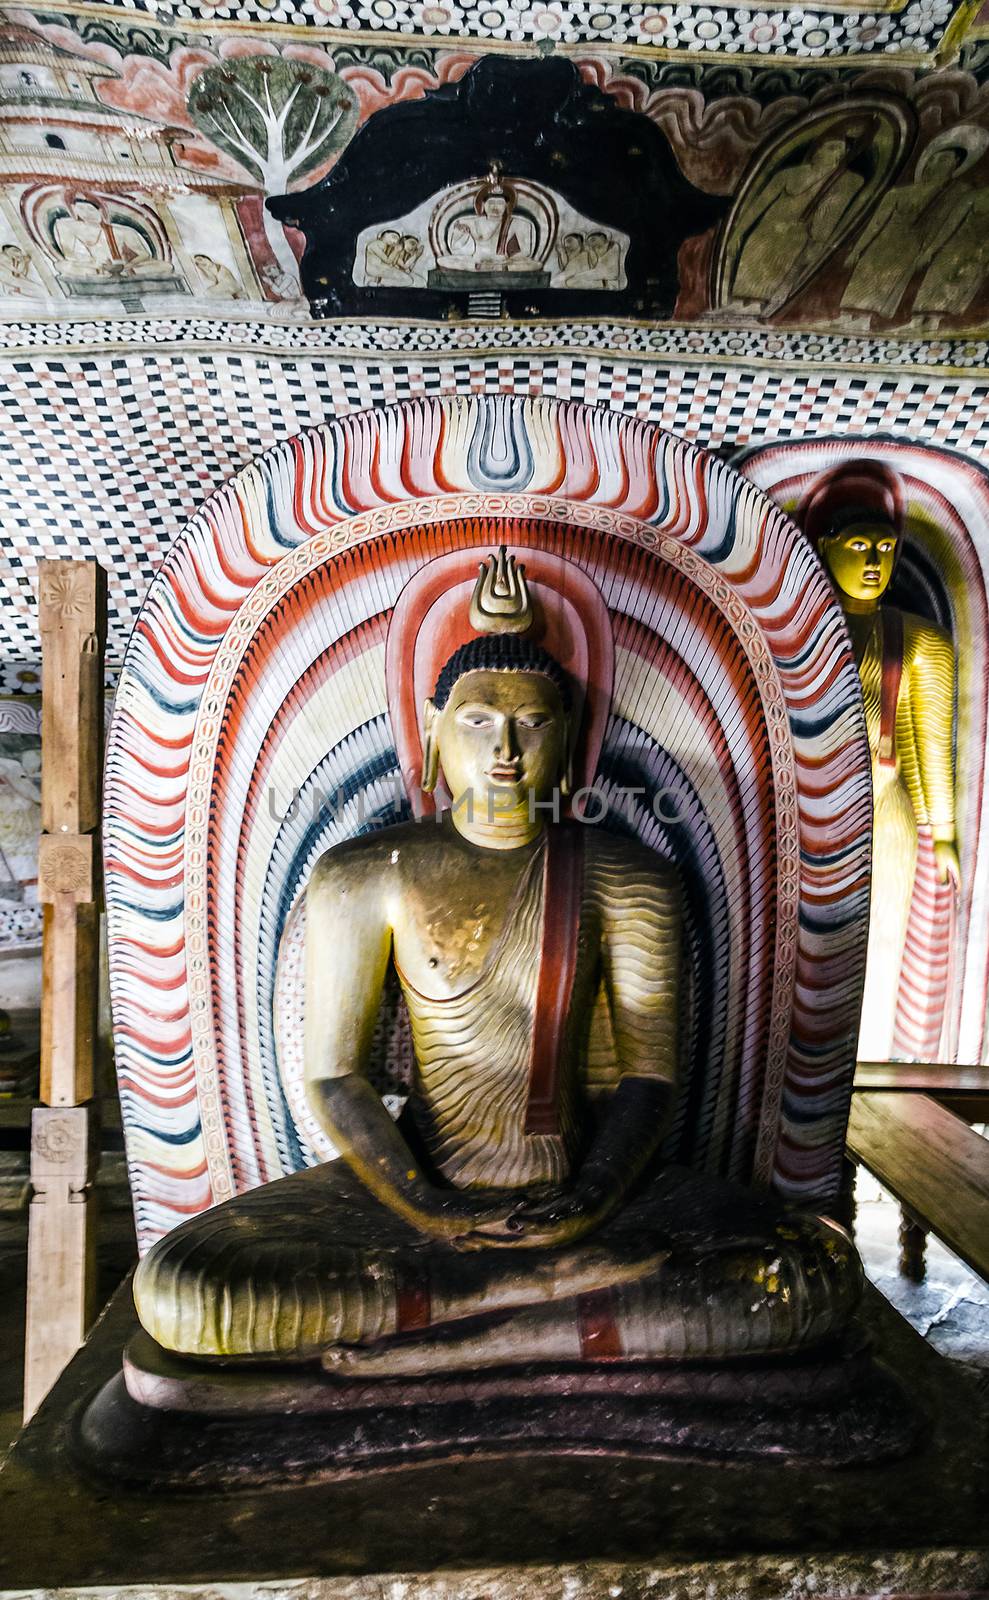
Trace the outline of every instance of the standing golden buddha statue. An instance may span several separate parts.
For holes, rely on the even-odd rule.
[[[861,1060],[885,1061],[893,1054],[901,969],[909,921],[918,850],[918,827],[930,827],[939,880],[959,891],[954,778],[955,656],[951,638],[938,626],[882,602],[897,564],[903,533],[902,491],[897,475],[880,462],[850,461],[817,479],[805,499],[797,518],[830,574],[844,612],[860,674],[872,760],[874,819],[870,936],[858,1053]]]

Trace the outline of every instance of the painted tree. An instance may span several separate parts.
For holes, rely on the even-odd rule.
[[[305,62],[275,56],[237,57],[205,70],[193,80],[187,104],[195,124],[210,140],[259,179],[266,195],[283,193],[348,143],[356,125],[358,112],[354,91],[333,72]],[[281,224],[262,207],[265,234],[290,292],[299,292],[298,264]]]

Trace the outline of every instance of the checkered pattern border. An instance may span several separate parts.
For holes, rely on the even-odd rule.
[[[863,436],[890,433],[971,453],[989,445],[989,393],[985,384],[863,371],[807,374],[744,367],[659,365],[615,357],[531,353],[370,361],[231,350],[161,350],[2,362],[5,465],[1,490],[3,552],[0,653],[11,664],[37,661],[35,570],[38,557],[97,557],[111,577],[109,662],[118,664],[151,578],[180,529],[212,491],[267,447],[336,414],[425,395],[518,393],[571,398],[649,420],[689,440],[728,453],[760,440],[841,433]]]

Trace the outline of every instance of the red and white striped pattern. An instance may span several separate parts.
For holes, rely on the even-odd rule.
[[[831,590],[801,537],[775,507],[721,462],[645,424],[571,403],[475,397],[401,405],[334,421],[265,454],[218,493],[186,529],[156,579],[129,648],[111,728],[106,791],[107,892],[113,1000],[125,1125],[142,1248],[191,1212],[330,1153],[291,1089],[293,1040],[284,1037],[278,1062],[272,1016],[277,951],[287,915],[320,852],[361,826],[390,821],[398,774],[383,665],[388,622],[408,578],[440,553],[497,542],[566,556],[596,586],[613,620],[616,684],[597,780],[610,797],[624,784],[670,789],[682,821],[667,826],[639,799],[626,813],[634,832],[678,860],[687,886],[694,968],[688,1010],[690,1057],[671,1153],[808,1199],[826,1197],[836,1185],[853,1063],[869,901],[869,763],[854,666]],[[334,814],[312,817],[312,794],[341,790]]]

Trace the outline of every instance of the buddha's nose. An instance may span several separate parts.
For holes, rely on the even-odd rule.
[[[516,759],[519,754],[519,748],[515,726],[512,718],[506,718],[502,724],[497,754],[503,759],[510,760]]]

